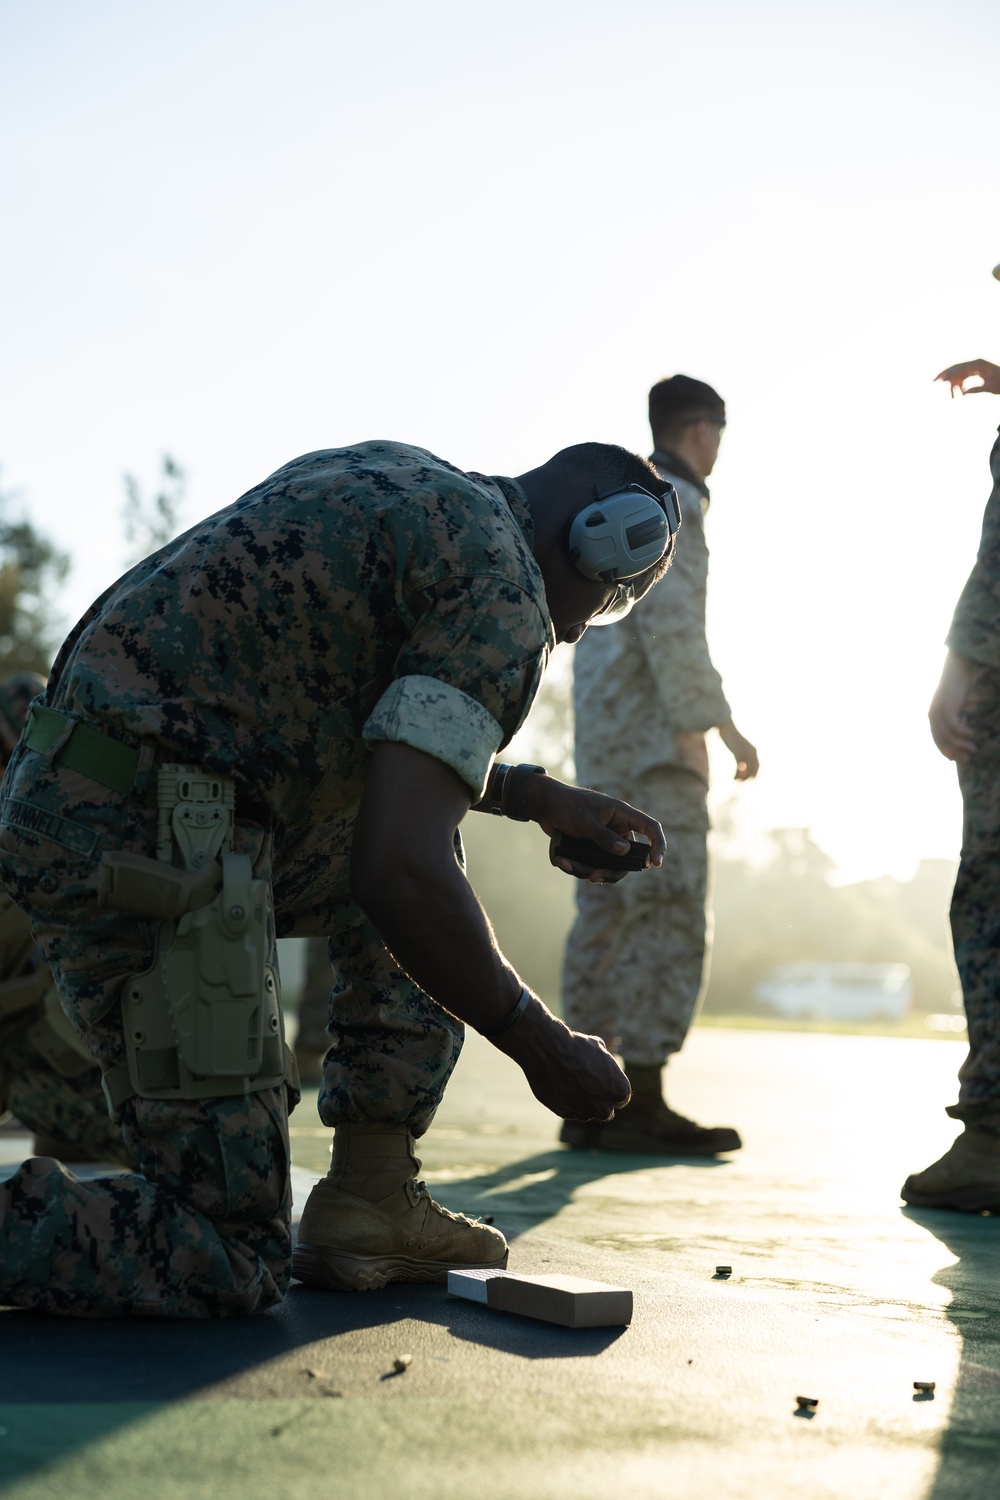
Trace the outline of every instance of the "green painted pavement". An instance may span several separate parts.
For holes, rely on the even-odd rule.
[[[292,1290],[283,1307],[265,1318],[218,1325],[81,1323],[0,1313],[4,1368],[0,1393],[0,1490],[18,1500],[160,1497],[435,1497],[592,1497],[853,1500],[996,1500],[1000,1467],[1000,1227],[994,1219],[901,1210],[898,1183],[946,1147],[955,1127],[943,1114],[964,1049],[951,1042],[696,1030],[669,1074],[671,1103],[712,1123],[736,1123],[747,1145],[725,1162],[696,1163],[569,1152],[554,1145],[556,1127],[503,1056],[472,1037],[439,1120],[422,1145],[427,1178],[447,1205],[492,1216],[512,1238],[512,1269],[565,1271],[632,1286],[637,1310],[629,1330],[564,1331],[449,1299],[442,1288],[395,1288],[361,1297]],[[295,1157],[304,1168],[323,1171],[329,1139],[306,1104],[293,1116]],[[820,1398],[814,1417],[795,1415],[798,1394]],[[913,1380],[936,1380],[934,1400],[914,1399]],[[403,1351],[414,1356],[405,1374],[393,1374],[392,1360]],[[731,1280],[713,1278],[718,1263],[733,1265]]]

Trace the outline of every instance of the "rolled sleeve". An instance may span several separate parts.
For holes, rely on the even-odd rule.
[[[501,725],[481,704],[457,688],[432,677],[410,675],[395,679],[379,700],[364,726],[363,735],[366,742],[392,741],[407,744],[450,766],[470,788],[477,802],[483,794],[490,765],[504,737]]]
[[[530,707],[547,659],[551,624],[525,589],[507,577],[449,575],[422,590],[409,601],[414,623],[395,661],[395,672],[361,732],[366,740],[392,740],[408,743],[452,767],[480,799],[494,752],[516,732]]]

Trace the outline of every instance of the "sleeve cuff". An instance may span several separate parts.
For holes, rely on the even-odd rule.
[[[685,698],[678,702],[665,706],[666,717],[672,731],[684,733],[689,732],[705,733],[723,724],[732,717],[731,708],[722,695],[694,699]]]
[[[483,706],[457,688],[431,677],[412,675],[394,680],[375,706],[361,732],[367,743],[385,741],[400,742],[422,751],[452,768],[471,789],[477,802],[482,797],[491,764],[503,738],[502,727]]]
[[[959,629],[952,628],[944,644],[956,655],[980,665],[995,669],[1000,667],[1000,639],[995,634],[989,635],[983,631],[966,633]]]

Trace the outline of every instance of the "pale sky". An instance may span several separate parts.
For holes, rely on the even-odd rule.
[[[223,506],[297,453],[376,436],[416,442],[467,468],[517,474],[569,442],[604,438],[646,451],[645,394],[653,380],[680,370],[716,385],[731,414],[709,511],[711,644],[739,725],[761,749],[761,780],[739,794],[747,829],[807,824],[849,877],[907,871],[918,857],[957,853],[960,815],[953,770],[931,746],[924,718],[952,608],[975,555],[1000,399],[951,400],[931,377],[957,359],[1000,356],[1000,197],[993,121],[1000,10],[991,0],[675,4],[672,0],[508,0],[507,4],[239,0],[145,6],[111,0],[8,0],[0,6],[0,159],[2,163],[0,463],[36,523],[74,555],[66,623],[121,571],[122,471],[151,482],[164,449],[191,471],[185,524]]]

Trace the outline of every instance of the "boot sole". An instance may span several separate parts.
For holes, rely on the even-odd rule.
[[[901,1196],[909,1206],[934,1209],[949,1209],[962,1212],[1000,1214],[1000,1200],[994,1187],[985,1185],[974,1185],[952,1191],[934,1194],[905,1190],[905,1184]]]
[[[732,1144],[716,1144],[664,1139],[659,1140],[644,1135],[627,1136],[623,1134],[615,1135],[608,1133],[597,1138],[593,1145],[600,1151],[621,1154],[654,1155],[673,1157],[707,1158],[741,1149],[743,1143],[738,1140]]]
[[[401,1256],[357,1256],[299,1242],[293,1252],[291,1275],[308,1286],[339,1291],[372,1291],[380,1289],[393,1282],[446,1284],[448,1271],[463,1269],[491,1271],[505,1269],[508,1261],[508,1251],[501,1258],[488,1264],[455,1261],[439,1262]]]

